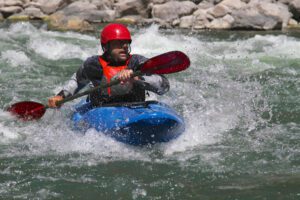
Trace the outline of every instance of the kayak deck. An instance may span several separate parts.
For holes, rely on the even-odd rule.
[[[90,128],[94,128],[98,131],[110,136],[121,142],[134,145],[138,145],[153,144],[159,142],[167,142],[178,137],[184,130],[185,126],[183,118],[176,114],[174,110],[165,104],[154,101],[125,104],[114,104],[93,108],[89,102],[84,102],[77,105],[75,109],[76,109],[72,117],[75,129],[85,131]]]

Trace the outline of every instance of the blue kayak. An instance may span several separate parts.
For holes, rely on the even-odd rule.
[[[183,118],[177,114],[174,110],[165,104],[154,101],[149,101],[136,103],[122,104],[113,104],[100,107],[92,107],[90,102],[84,101],[75,106],[75,111],[72,117],[72,121],[74,122],[74,126],[76,130],[85,131],[91,128],[93,128],[100,132],[110,136],[114,138],[118,141],[133,145],[139,145],[152,144],[160,142],[167,142],[178,137],[185,130],[185,126]]]

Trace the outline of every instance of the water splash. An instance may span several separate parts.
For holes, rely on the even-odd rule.
[[[166,33],[159,30],[157,26],[134,31],[132,46],[132,51],[150,57],[169,51],[178,50],[185,52],[191,58],[191,67],[184,72],[167,76],[171,83],[171,91],[164,96],[154,96],[153,98],[166,103],[177,109],[179,113],[183,115],[187,124],[185,133],[176,140],[167,144],[157,145],[154,150],[134,148],[117,142],[92,130],[85,135],[75,133],[70,127],[68,119],[70,114],[69,107],[61,111],[69,114],[60,114],[56,111],[49,111],[41,122],[25,125],[20,125],[15,129],[11,129],[10,125],[2,125],[9,130],[5,134],[18,136],[19,132],[27,138],[21,143],[28,147],[27,155],[42,155],[50,153],[61,155],[70,153],[89,154],[84,162],[88,160],[99,160],[103,157],[114,160],[127,159],[147,160],[157,153],[156,151],[162,151],[163,157],[159,161],[171,159],[184,160],[199,154],[206,160],[218,158],[221,153],[215,152],[210,154],[197,150],[214,145],[218,146],[231,140],[231,132],[238,129],[242,129],[246,131],[242,137],[262,126],[269,121],[261,117],[261,113],[271,111],[271,106],[264,95],[266,88],[261,83],[259,78],[251,78],[268,70],[279,69],[280,65],[269,61],[268,55],[277,58],[283,57],[292,59],[298,55],[294,51],[299,45],[299,40],[286,36],[256,36],[245,39],[231,40],[218,40],[214,41],[206,40],[204,36],[196,37],[192,35],[186,36],[179,33]],[[12,38],[24,37],[26,49],[24,51],[24,44],[19,43],[12,45],[10,49],[1,52],[2,57],[13,66],[14,54],[23,59],[15,61],[17,67],[23,66],[22,62],[30,64],[32,58],[26,54],[28,50],[35,56],[55,61],[60,60],[84,59],[89,56],[98,53],[99,43],[97,38],[76,33],[61,33],[39,29],[26,23],[11,25],[5,37]],[[46,88],[51,91],[57,92],[63,83],[77,69],[72,66],[65,66],[70,72],[63,76],[58,73],[52,74],[52,78],[56,78],[61,80],[52,85],[42,84],[41,88]],[[293,68],[285,68],[293,76],[297,76],[299,72]],[[21,51],[15,51],[15,45],[23,46]],[[250,145],[255,146],[255,140],[250,140]],[[40,74],[41,78],[50,76],[46,74]],[[18,146],[13,153],[18,154],[19,148]],[[4,142],[10,143],[13,138]],[[17,90],[23,90],[21,85]],[[77,63],[76,67],[81,64]]]

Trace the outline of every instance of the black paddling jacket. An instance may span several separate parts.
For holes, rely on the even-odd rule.
[[[111,87],[107,93],[107,89],[100,89],[90,94],[89,98],[94,106],[98,106],[109,103],[130,102],[136,102],[145,101],[145,91],[147,90],[155,93],[161,95],[165,93],[169,90],[169,83],[167,79],[162,75],[156,75],[144,75],[140,77],[140,80],[131,82],[128,82],[123,85],[119,84]],[[83,64],[66,84],[63,88],[64,89],[57,94],[65,97],[76,94],[77,92],[88,84],[92,87],[106,84],[108,82],[104,74],[103,65],[102,67],[99,60],[99,56],[93,56],[88,58],[87,58]],[[143,63],[148,59],[140,55],[135,54],[131,56],[127,65],[128,69],[132,69],[133,71],[137,71],[141,65]]]

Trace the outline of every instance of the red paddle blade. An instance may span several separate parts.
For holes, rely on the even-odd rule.
[[[188,57],[183,52],[177,51],[171,51],[152,58],[147,61],[142,65],[141,70],[142,73],[148,73],[153,74],[151,73],[160,74],[168,74],[178,72],[184,70],[188,68],[190,64],[190,61]]]
[[[41,118],[44,114],[46,110],[44,105],[36,102],[28,101],[24,101],[22,102],[16,103],[10,106],[7,110],[8,111],[19,118],[20,118],[27,121]]]

